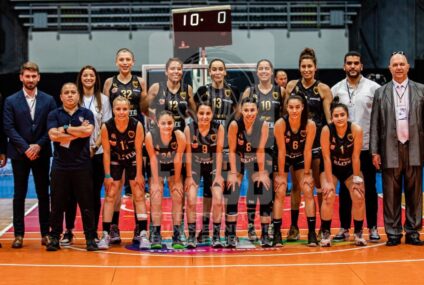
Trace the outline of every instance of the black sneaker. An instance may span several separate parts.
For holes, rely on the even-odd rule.
[[[196,242],[196,240],[195,235],[189,235],[188,239],[187,240],[187,246],[186,244],[187,249],[195,249],[197,247]]]
[[[151,249],[162,249],[162,238],[160,233],[156,233],[152,232],[151,235]]]
[[[134,233],[132,241],[133,244],[138,245],[140,244],[140,232],[141,232],[138,228],[137,226],[134,230]]]
[[[226,241],[226,246],[224,247],[229,248],[236,248],[237,246],[237,237],[234,235],[229,235],[225,237]]]
[[[197,238],[197,242],[200,243],[206,243],[210,242],[210,232],[208,231],[201,230],[198,234]]]
[[[317,247],[318,245],[318,241],[317,236],[315,231],[311,231],[313,232],[308,232],[308,239],[307,246],[312,247]]]
[[[73,241],[74,235],[72,232],[72,230],[67,230],[63,235],[60,241],[60,245],[63,246],[68,246],[72,245]]]
[[[272,241],[268,234],[263,234],[261,237],[261,246],[264,248],[268,248],[272,247]]]
[[[55,251],[60,250],[60,246],[58,238],[49,236],[48,235],[46,249],[48,251]]]
[[[218,248],[222,248],[224,247],[222,243],[219,235],[214,235],[212,238],[212,247],[217,249]]]
[[[273,246],[276,247],[282,247],[283,245],[282,237],[281,232],[282,231],[275,231],[273,237]]]
[[[95,243],[95,239],[90,239],[86,241],[86,250],[89,251],[95,251],[99,250],[99,249],[96,242]]]
[[[248,238],[250,242],[257,242],[259,239],[258,238],[253,224],[249,224],[248,227]]]

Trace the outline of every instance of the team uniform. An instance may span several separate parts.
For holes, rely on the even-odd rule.
[[[140,109],[140,104],[142,91],[141,85],[136,75],[132,75],[132,79],[128,83],[124,84],[118,78],[116,74],[112,79],[112,83],[109,92],[109,97],[111,106],[113,106],[113,100],[119,96],[122,96],[130,101],[130,111],[129,116],[135,118],[144,124],[144,117]]]
[[[304,168],[304,152],[306,141],[307,134],[306,130],[306,126],[299,129],[296,133],[292,130],[290,125],[288,116],[284,116],[283,118],[285,122],[286,126],[285,133],[285,140],[286,152],[284,172],[288,174],[290,166],[292,166],[294,171],[296,171]]]
[[[125,169],[126,180],[134,180],[136,176],[136,161],[135,140],[138,120],[130,117],[129,119],[128,126],[125,132],[121,132],[117,129],[115,121],[113,118],[109,120],[105,123],[108,133],[109,142],[110,146],[110,166],[111,174],[112,178],[116,181],[120,180]]]
[[[189,108],[188,99],[188,84],[182,83],[181,82],[179,90],[175,93],[172,93],[168,88],[165,83],[160,83],[158,92],[151,104],[151,108],[155,110],[155,117],[157,118],[158,114],[162,111],[166,110],[171,112],[175,121],[174,125],[175,129],[182,130],[180,131],[184,132],[185,125],[185,119],[187,112]]]
[[[266,94],[262,93],[259,89],[257,85],[250,87],[250,96],[256,99],[258,103],[258,116],[262,121],[266,121],[268,125],[269,129],[269,134],[265,150],[267,155],[266,160],[266,169],[270,170],[271,167],[273,172],[278,172],[278,154],[277,150],[275,146],[276,145],[274,135],[274,125],[277,120],[281,117],[281,111],[284,105],[281,93],[281,87],[275,84],[272,89]]]
[[[157,127],[153,127],[150,131],[152,138],[154,149],[157,157],[158,163],[158,167],[159,177],[163,178],[172,176],[175,174],[174,165],[174,160],[178,146],[177,138],[174,130],[172,133],[172,138],[168,145],[165,145],[162,141],[160,137],[159,129]]]
[[[308,107],[309,113],[308,118],[315,122],[316,126],[316,133],[312,148],[312,158],[315,159],[321,158],[320,138],[322,129],[327,123],[323,106],[323,100],[320,95],[318,90],[318,86],[320,81],[316,80],[314,84],[308,88],[305,88],[299,79],[294,89],[292,90],[291,95],[298,95],[302,97],[306,100]]]
[[[332,172],[335,177],[341,182],[339,183],[344,183],[349,177],[353,175],[352,161],[352,157],[354,146],[354,140],[351,128],[351,122],[348,122],[347,130],[343,138],[340,138],[337,134],[336,127],[332,122],[329,126],[330,134],[330,154],[332,166]]]
[[[192,122],[189,124],[190,132],[190,140],[189,142],[191,146],[192,156],[192,176],[194,181],[199,185],[201,177],[203,180],[203,189],[205,197],[212,197],[211,189],[213,181],[215,177],[216,163],[216,153],[217,143],[219,124],[215,122],[212,122],[207,135],[202,137],[196,122]]]
[[[237,172],[242,176],[247,170],[248,180],[248,187],[246,197],[246,202],[248,210],[248,218],[254,219],[255,210],[251,213],[249,209],[255,209],[257,199],[259,198],[260,204],[260,215],[265,217],[270,216],[272,209],[272,190],[265,190],[262,185],[257,185],[252,179],[253,173],[258,171],[259,169],[257,162],[257,154],[256,154],[260,141],[263,122],[258,117],[253,124],[251,134],[247,134],[243,120],[243,119],[237,120],[238,129],[237,133],[236,150],[236,158]],[[235,192],[228,188],[224,191],[227,198],[227,203],[226,214],[232,216],[238,214],[238,202],[240,194],[240,187],[236,186]],[[262,229],[263,233],[267,233],[269,224],[266,224],[266,230]],[[255,232],[255,241],[257,240]],[[248,238],[252,241],[254,239]]]

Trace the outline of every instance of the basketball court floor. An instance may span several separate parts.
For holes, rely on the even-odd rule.
[[[206,245],[200,245],[195,250],[173,250],[170,244],[171,228],[170,212],[171,208],[169,197],[164,200],[163,230],[166,244],[162,250],[141,250],[131,245],[132,231],[134,224],[131,198],[123,198],[120,225],[123,241],[121,245],[113,246],[107,251],[89,252],[85,251],[85,243],[82,233],[82,226],[79,214],[76,224],[76,239],[73,245],[56,252],[47,252],[40,242],[36,199],[27,199],[26,232],[23,249],[12,249],[13,231],[11,224],[11,198],[0,198],[1,216],[0,241],[4,247],[0,249],[0,284],[167,284],[333,284],[423,284],[424,270],[424,248],[402,244],[396,247],[386,247],[382,218],[382,200],[380,196],[379,201],[379,229],[382,239],[379,243],[370,243],[365,247],[354,247],[353,241],[336,243],[331,248],[306,248],[306,223],[304,213],[300,211],[299,224],[302,230],[301,241],[294,243],[287,243],[281,248],[262,249],[259,245],[250,243],[247,239],[246,227],[245,204],[242,197],[238,224],[239,246],[235,249],[212,249]],[[283,232],[285,238],[289,226],[290,218],[289,198],[286,197]],[[336,208],[333,223],[333,234],[337,232],[339,224]],[[198,228],[200,223],[201,199],[199,197],[198,210],[199,215]],[[6,190],[4,178],[0,177],[3,181],[0,185]],[[260,224],[258,220],[256,226],[259,235]]]

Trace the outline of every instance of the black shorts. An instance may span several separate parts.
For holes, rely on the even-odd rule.
[[[126,181],[133,180],[135,179],[137,170],[136,167],[136,162],[135,160],[131,162],[121,163],[123,162],[112,161],[110,167],[111,175],[114,181],[117,181],[121,180],[124,171],[125,169],[125,179]]]
[[[291,165],[293,167],[293,171],[298,171],[296,170],[304,169],[304,156],[303,155],[293,158],[286,156],[285,161],[284,173],[288,173]]]
[[[353,175],[353,170],[352,165],[344,166],[343,167],[332,165],[332,170],[333,174],[340,182],[341,183],[345,183],[345,182],[349,177]]]
[[[192,176],[194,181],[199,185],[200,183],[201,178],[203,177],[203,197],[207,198],[211,198],[212,197],[212,193],[211,189],[212,187],[212,183],[215,178],[214,164],[205,164],[193,163],[192,166]]]

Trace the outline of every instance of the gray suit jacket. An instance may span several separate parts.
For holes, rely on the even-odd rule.
[[[371,117],[370,140],[370,153],[381,155],[382,168],[395,168],[399,167],[398,150],[398,143],[396,125],[395,105],[393,95],[393,80],[376,90],[374,97]],[[409,166],[421,166],[424,158],[424,85],[409,80],[409,134]]]

